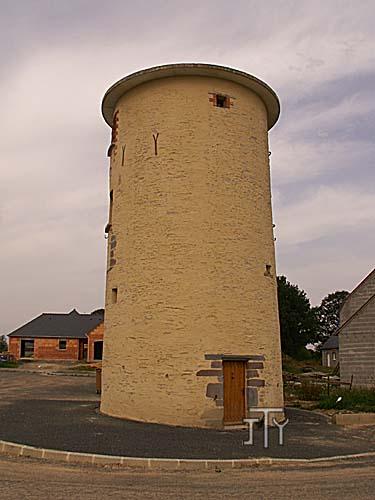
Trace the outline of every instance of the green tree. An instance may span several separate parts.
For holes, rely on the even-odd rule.
[[[316,317],[305,292],[296,285],[290,283],[285,276],[277,276],[278,292],[279,315],[281,338],[281,345],[283,353],[287,354],[293,357],[300,357],[307,343],[314,341],[316,337],[317,325]]]
[[[324,298],[319,306],[315,308],[315,312],[317,319],[317,336],[316,341],[323,342],[336,331],[339,326],[339,313],[343,303],[349,294],[349,291],[338,291],[331,293]]]
[[[0,338],[0,352],[8,351],[7,350],[8,347],[5,335],[1,335]]]

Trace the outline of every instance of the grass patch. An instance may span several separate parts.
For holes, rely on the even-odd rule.
[[[375,389],[365,389],[355,388],[351,389],[332,386],[330,388],[330,394],[328,394],[327,388],[327,384],[321,383],[314,383],[310,381],[303,381],[301,385],[289,389],[292,395],[296,397],[301,401],[316,402],[316,407],[322,409],[346,410],[356,412],[375,412]],[[339,397],[343,398],[337,403]]]
[[[5,362],[0,362],[0,368],[18,368],[19,366],[19,364],[15,361],[7,361]]]
[[[307,371],[315,371],[327,373],[332,373],[332,368],[322,367],[320,359],[313,358],[306,360],[298,360],[291,357],[287,355],[283,354],[282,359],[282,365],[283,371],[292,374],[299,374],[303,373]]]
[[[309,381],[302,381],[301,385],[293,387],[293,392],[296,397],[301,400],[306,401],[319,401],[326,391],[326,386],[322,384],[313,383]]]
[[[342,409],[358,412],[375,412],[375,389],[354,389],[350,390],[346,389],[336,388],[331,390],[330,395],[322,394],[319,403],[319,408],[324,409],[330,409],[334,408],[339,410]],[[341,401],[337,403],[338,397],[342,397]]]
[[[282,363],[282,367],[283,371],[284,371],[291,374],[298,374],[302,373],[302,369],[299,363],[295,360],[291,358],[285,358],[283,357]]]

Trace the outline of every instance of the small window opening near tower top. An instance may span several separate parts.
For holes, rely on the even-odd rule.
[[[111,298],[112,300],[112,304],[116,304],[117,302],[118,293],[118,289],[116,288],[112,288]]]
[[[227,96],[218,94],[216,96],[216,106],[219,107],[225,108],[229,107],[229,99]]]

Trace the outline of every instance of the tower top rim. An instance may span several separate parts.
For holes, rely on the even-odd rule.
[[[115,107],[120,97],[130,90],[144,83],[158,79],[176,76],[202,76],[223,79],[237,83],[248,88],[258,95],[264,103],[267,110],[268,131],[272,128],[278,120],[280,113],[280,102],[277,95],[274,90],[263,81],[248,73],[229,67],[211,64],[201,63],[177,63],[151,67],[133,73],[121,79],[112,85],[106,92],[102,101],[102,112],[104,119],[109,126],[112,126],[112,121]]]

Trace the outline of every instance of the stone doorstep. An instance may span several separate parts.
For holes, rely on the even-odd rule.
[[[332,422],[337,425],[347,426],[354,425],[375,425],[375,413],[337,413],[332,416]]]
[[[357,459],[367,457],[375,457],[375,452],[371,452],[356,454],[314,458],[313,459],[279,458],[266,457],[243,459],[175,459],[126,457],[85,453],[73,452],[39,448],[0,440],[0,454],[33,458],[62,462],[70,464],[103,465],[121,466],[146,470],[152,469],[156,470],[161,469],[166,471],[177,470],[211,470],[234,469],[252,467],[262,465],[280,465],[303,464],[350,459]]]

